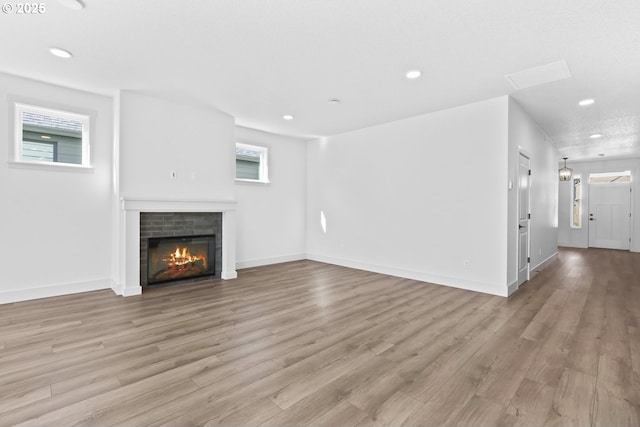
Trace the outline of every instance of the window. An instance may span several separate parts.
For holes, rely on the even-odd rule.
[[[581,177],[576,175],[573,179],[572,192],[572,219],[571,228],[581,228],[581,198],[582,190]]]
[[[268,163],[267,161],[268,149],[265,147],[256,146],[242,143],[236,143],[236,181],[243,181],[268,183]]]
[[[90,167],[89,149],[89,116],[17,103],[15,110],[15,145],[14,162]]]
[[[599,184],[620,183],[631,182],[631,171],[624,171],[622,172],[596,173],[590,174],[589,181],[592,184]]]

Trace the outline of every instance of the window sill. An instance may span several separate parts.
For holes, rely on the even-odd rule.
[[[11,161],[7,161],[9,168],[26,169],[36,170],[51,171],[70,171],[82,173],[94,173],[95,171],[94,167],[90,166],[75,165],[69,164],[42,163],[38,162],[31,162]]]
[[[256,184],[270,184],[270,181],[266,180],[262,180],[244,179],[236,178],[235,181],[237,183]]]

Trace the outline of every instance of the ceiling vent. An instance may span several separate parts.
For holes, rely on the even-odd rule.
[[[571,74],[568,68],[566,61],[562,60],[562,61],[552,63],[506,75],[505,78],[512,84],[515,89],[523,89],[568,78],[570,78]]]

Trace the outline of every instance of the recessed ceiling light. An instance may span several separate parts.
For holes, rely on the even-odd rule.
[[[409,79],[415,79],[421,76],[421,71],[419,70],[411,70],[406,73],[406,77]]]
[[[581,106],[588,106],[594,104],[595,100],[590,98],[589,99],[585,99],[581,100],[578,104]]]
[[[71,58],[73,57],[72,53],[64,49],[59,48],[55,47],[51,47],[49,50],[51,54],[58,57],[66,59]]]
[[[293,120],[295,116],[288,114],[285,115],[284,114],[282,118],[285,120]]]
[[[77,0],[58,0],[60,4],[61,4],[66,7],[73,10],[80,10],[84,8],[84,4],[81,1]]]
[[[599,133],[594,133],[596,134],[591,134],[590,137],[592,139],[597,139],[602,137],[603,135]]]
[[[51,139],[51,136],[45,135],[41,135],[41,138],[44,139]]]
[[[337,105],[341,104],[341,101],[338,99],[331,99],[327,102],[331,105]]]

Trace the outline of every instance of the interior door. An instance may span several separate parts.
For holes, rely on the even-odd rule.
[[[518,285],[524,283],[529,277],[529,223],[530,219],[529,210],[530,174],[530,159],[520,152],[519,159],[518,186]]]
[[[631,202],[629,181],[619,183],[590,183],[589,188],[589,247],[630,250],[630,206]]]

